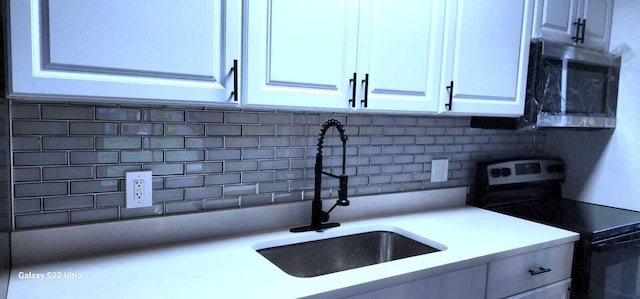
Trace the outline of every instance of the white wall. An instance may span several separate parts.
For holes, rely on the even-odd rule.
[[[549,131],[547,138],[546,150],[551,154],[559,156],[565,160],[567,168],[567,179],[563,187],[564,196],[587,202],[597,203],[640,211],[640,38],[637,31],[640,26],[640,0],[615,0],[610,51],[621,53],[623,58],[619,91],[616,131],[579,132],[575,131]]]

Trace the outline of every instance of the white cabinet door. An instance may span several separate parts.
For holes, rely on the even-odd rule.
[[[537,0],[534,17],[534,30],[533,37],[540,37],[569,43],[573,42],[572,37],[576,36],[576,25],[574,25],[578,18],[578,9],[579,3],[575,0]]]
[[[533,0],[495,0],[490,1],[460,0],[447,2],[448,11],[456,13],[450,16],[445,34],[448,40],[444,51],[446,72],[441,89],[441,99],[445,102],[441,106],[446,114],[501,116],[518,116],[523,115],[533,8]],[[448,86],[453,80],[452,106],[446,106],[450,94]]]
[[[585,26],[584,44],[586,47],[603,49],[603,50],[608,51],[610,38],[613,12],[613,0],[583,0],[580,13],[586,21]]]
[[[249,105],[349,109],[349,99],[353,98],[353,86],[354,82],[350,82],[356,69],[358,10],[359,1],[355,0],[317,0],[309,1],[287,0],[269,0],[255,1],[246,1],[248,7],[246,47],[247,51],[245,68],[249,71],[246,81],[245,103]]]
[[[534,22],[534,37],[554,40],[567,43],[574,43],[576,37],[580,37],[584,36],[584,41],[576,44],[586,47],[603,49],[608,51],[612,20],[613,10],[613,0],[537,0],[536,4]],[[584,34],[580,28],[579,36],[577,34],[577,23],[584,23]]]
[[[460,270],[445,274],[414,281],[391,287],[349,297],[347,298],[356,299],[376,299],[399,298],[408,299],[412,298],[429,299],[457,299],[461,298],[470,299],[480,299],[484,298],[485,292],[486,272],[487,264]]]
[[[529,291],[516,295],[508,297],[508,299],[568,299],[570,295],[570,289],[571,279],[567,279],[562,281],[548,285]]]
[[[395,110],[419,112],[437,112],[440,76],[444,20],[444,4],[440,1],[408,0],[366,0],[361,2],[361,7],[358,43],[358,56],[359,96],[358,107],[373,110],[391,111]],[[367,107],[363,106],[366,91]],[[362,81],[368,77],[367,83]]]
[[[232,68],[233,61],[240,58],[241,1],[205,0],[174,1],[170,0],[13,0],[9,2],[10,8],[10,94],[14,97],[44,97],[93,99],[110,98],[160,101],[229,102],[234,89]]]

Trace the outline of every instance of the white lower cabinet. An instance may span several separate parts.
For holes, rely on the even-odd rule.
[[[402,284],[387,288],[361,294],[348,298],[366,299],[385,298],[401,298],[405,299],[412,298],[455,299],[464,298],[469,299],[480,298],[484,298],[487,268],[486,264],[478,266],[440,275]]]
[[[486,298],[503,298],[550,285],[570,278],[573,255],[573,243],[569,243],[518,255],[490,262],[488,265],[487,282],[487,294]],[[539,298],[532,294],[531,297],[515,297],[518,298]]]
[[[507,298],[509,299],[568,299],[570,294],[570,289],[571,279],[567,279],[562,281],[519,294]]]

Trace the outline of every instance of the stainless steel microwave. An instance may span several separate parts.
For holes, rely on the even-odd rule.
[[[472,127],[491,128],[531,129],[542,128],[583,128],[588,129],[615,128],[619,76],[621,61],[621,57],[606,52],[543,40],[533,40],[530,47],[530,52],[524,115],[517,119],[472,118]]]

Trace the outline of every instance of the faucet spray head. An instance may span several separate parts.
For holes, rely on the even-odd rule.
[[[335,204],[342,206],[348,206],[350,203],[348,199],[347,200],[348,188],[348,176],[342,174],[339,178],[338,200]]]

